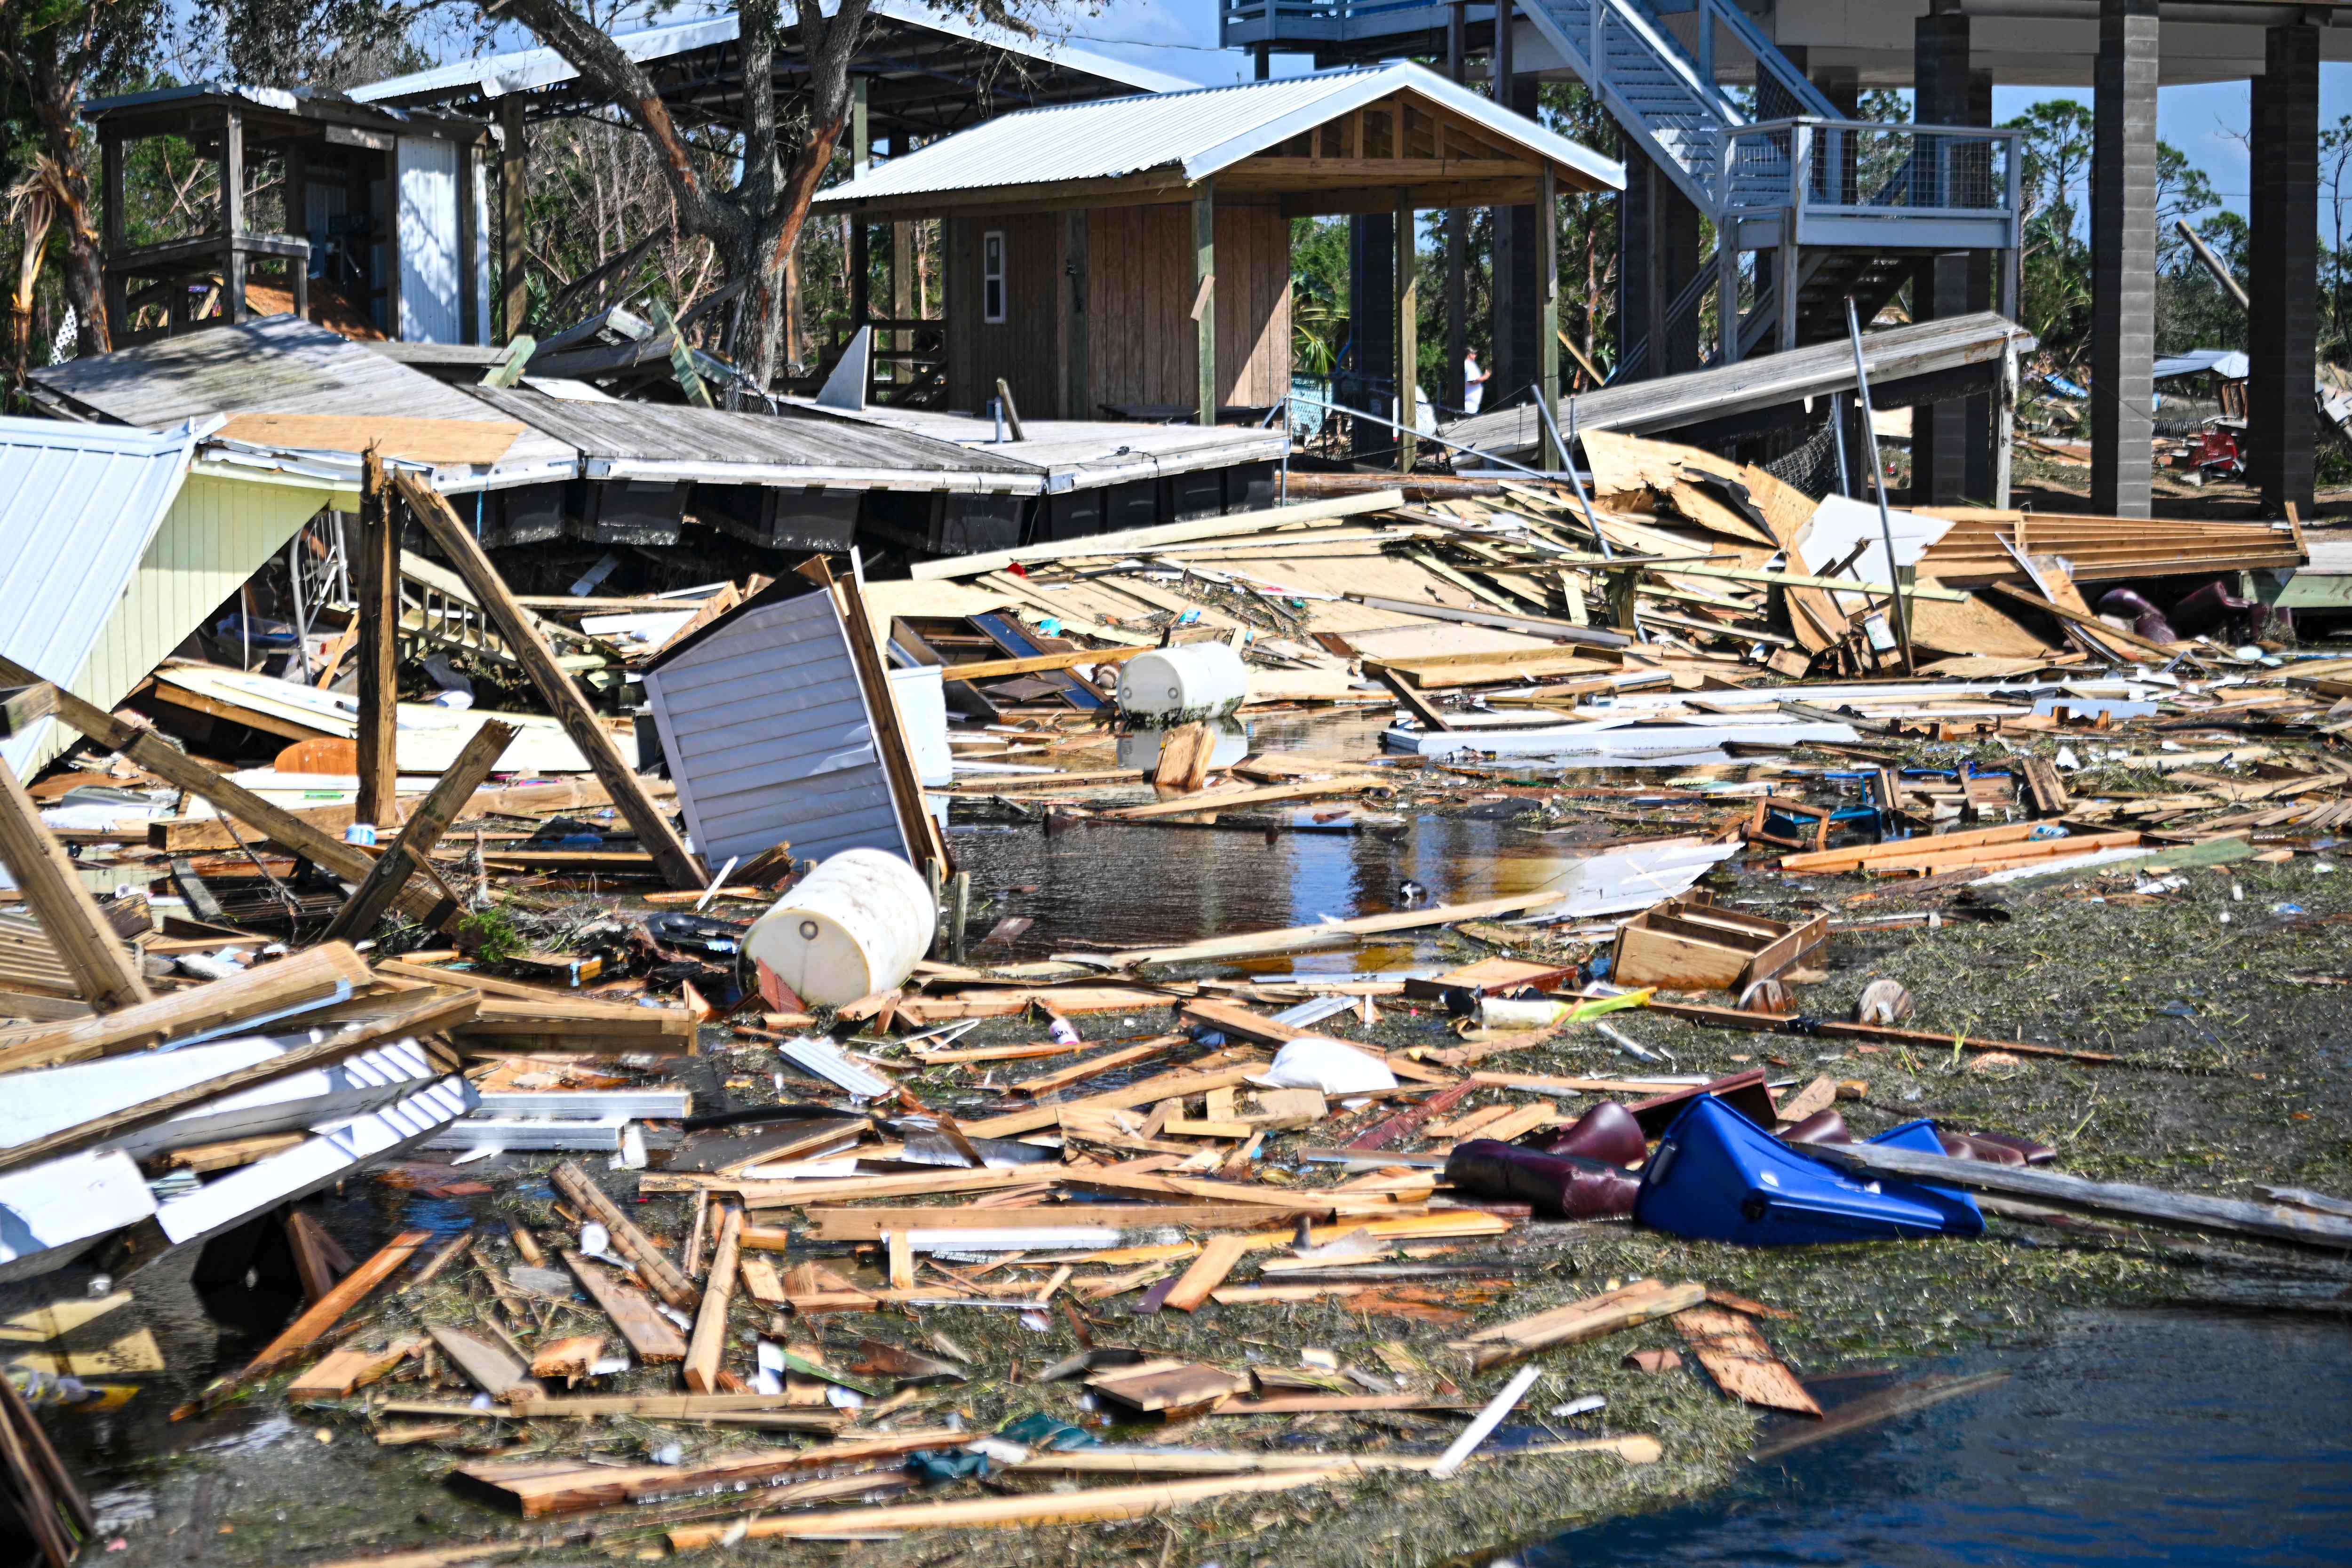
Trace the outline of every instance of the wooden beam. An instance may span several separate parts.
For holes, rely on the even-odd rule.
[[[942,678],[949,680],[973,681],[1069,668],[1076,665],[1118,663],[1152,649],[1142,647],[1117,647],[1107,649],[1076,649],[1023,658],[988,660],[940,666]]]
[[[95,1010],[103,1014],[149,1000],[151,995],[136,965],[80,879],[68,855],[40,819],[38,808],[5,761],[0,761],[0,863],[5,864],[28,908],[36,914],[79,994]]]
[[[1213,180],[1204,179],[1195,187],[1192,200],[1194,300],[1192,314],[1196,328],[1196,423],[1204,429],[1215,426],[1222,401],[1216,351],[1214,214]]]
[[[1402,474],[1412,473],[1417,453],[1416,426],[1418,399],[1418,252],[1412,197],[1409,189],[1400,186],[1395,193],[1394,228],[1394,283],[1395,309],[1393,375],[1398,425],[1397,469]],[[1391,110],[1392,148],[1401,156],[1404,141],[1402,105]]]
[[[359,547],[353,586],[358,598],[358,794],[354,820],[378,826],[396,822],[396,638],[399,626],[399,508],[391,494],[378,447],[372,443],[362,456],[363,469]]]
[[[954,870],[954,859],[937,822],[927,808],[893,689],[874,635],[874,624],[863,595],[863,585],[855,568],[850,576],[835,579],[821,556],[814,559],[814,575],[834,595],[870,718],[875,746],[902,827],[910,860],[919,871],[926,858],[939,865],[942,878]]]
[[[0,1031],[0,1073],[125,1053],[252,1017],[332,999],[340,990],[369,984],[369,968],[348,945],[335,943],[310,949],[224,979],[148,1000],[102,1016]]]
[[[1547,162],[1540,178],[1537,231],[1538,263],[1537,392],[1544,407],[1557,415],[1559,402],[1559,304],[1557,216],[1559,177],[1553,166]],[[1540,467],[1549,471],[1565,467],[1569,458],[1559,450],[1548,424],[1538,447]]]
[[[437,491],[404,470],[394,477],[394,486],[429,538],[461,574],[551,711],[557,716],[672,887],[699,889],[708,885],[708,876],[621,753],[612,735],[599,723],[575,683],[557,664],[555,655],[462,521]]]
[[[0,1151],[0,1172],[62,1156],[147,1127],[194,1106],[320,1064],[341,1059],[381,1039],[436,1033],[471,1017],[478,1000],[475,993],[457,989],[421,988],[382,1000],[374,1016],[347,1020],[326,1038],[300,1046],[261,1061]]]
[[[10,737],[26,732],[57,710],[57,689],[46,681],[33,685],[0,690],[0,737]]]
[[[153,731],[131,726],[59,687],[57,692],[57,717],[84,735],[178,787],[208,802],[224,815],[246,823],[271,840],[349,882],[364,879],[374,862],[365,852],[317,827],[178,751]],[[397,906],[419,921],[432,921],[443,901],[436,893],[403,891]],[[34,685],[40,679],[24,667],[0,656],[0,682]]]
[[[698,1394],[719,1393],[720,1360],[725,1347],[727,1321],[738,1274],[743,1209],[730,1204],[726,1209],[683,1371],[688,1389]]]
[[[648,1284],[664,1301],[681,1311],[692,1311],[698,1306],[703,1294],[645,1235],[594,1183],[576,1161],[565,1160],[551,1173],[551,1183],[567,1197],[606,1227],[616,1248],[634,1264]]]
[[[488,776],[518,731],[516,727],[490,719],[477,730],[357,889],[331,921],[322,940],[356,942],[371,932],[412,876],[425,867],[433,847],[467,799]]]

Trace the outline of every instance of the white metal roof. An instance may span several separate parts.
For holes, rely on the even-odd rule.
[[[1183,90],[1194,83],[1044,36],[1035,39],[909,0],[875,0],[870,14],[975,41],[1150,92]],[[350,96],[364,102],[473,89],[492,99],[572,79],[578,71],[554,49],[542,47],[478,57],[352,89]],[[612,41],[635,61],[658,60],[734,41],[739,32],[739,16],[732,12],[615,36]]]
[[[1360,107],[1375,103],[1400,90],[1411,90],[1535,155],[1575,170],[1612,190],[1623,188],[1623,166],[1407,60],[1284,79],[1028,110],[1000,117],[875,167],[866,176],[821,192],[819,208],[939,193],[1110,179],[1176,164],[1192,183]]]
[[[0,653],[54,682],[72,681],[99,641],[152,538],[180,490],[198,437],[192,426],[160,435],[142,429],[8,417],[0,419]],[[0,744],[0,755],[17,767],[39,747],[47,725],[37,725]]]

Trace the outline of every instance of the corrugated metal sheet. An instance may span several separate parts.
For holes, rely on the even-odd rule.
[[[1298,77],[1025,110],[995,119],[876,168],[866,176],[822,193],[818,210],[888,198],[946,192],[1111,179],[1160,168],[1180,167],[1186,180],[1194,182],[1329,120],[1400,90],[1412,90],[1496,134],[1611,188],[1622,188],[1622,165],[1470,92],[1420,65],[1400,61]]]
[[[215,413],[243,412],[481,420],[482,406],[460,390],[373,350],[289,314],[162,339],[110,354],[72,360],[30,372],[35,395],[64,411],[156,429]],[[527,428],[495,465],[446,465],[434,472],[436,488],[461,492],[493,485],[568,478],[577,470],[577,451],[542,432]]]
[[[70,685],[102,639],[185,479],[194,443],[193,432],[165,436],[40,420],[0,418],[0,652],[49,679]],[[0,742],[0,752],[21,774],[43,744],[47,725]]]
[[[390,79],[353,89],[349,96],[360,101],[423,101],[475,89],[493,98],[572,80],[578,71],[552,48],[541,47],[492,54]],[[1181,90],[1193,83],[1049,37],[1034,39],[906,0],[879,0],[868,8],[872,16],[964,38],[1147,91]],[[641,62],[663,60],[703,48],[731,44],[739,36],[739,17],[729,12],[717,16],[667,25],[615,37],[613,41],[631,58]]]
[[[833,597],[816,590],[796,598],[740,611],[711,636],[644,675],[645,685],[696,850],[712,864],[758,854],[789,839],[796,856],[819,859],[852,847],[872,847],[906,856],[908,850],[874,742],[871,722]]]
[[[555,398],[533,391],[473,387],[467,391],[499,413],[547,432],[582,451],[590,478],[707,478],[723,482],[866,487],[922,476],[921,489],[961,489],[1034,494],[1044,486],[1038,465],[875,423],[796,414],[780,416],[645,403]]]

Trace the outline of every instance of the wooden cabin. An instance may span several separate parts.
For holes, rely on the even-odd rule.
[[[1399,62],[1302,77],[1025,110],[964,131],[820,195],[814,211],[851,213],[858,222],[942,217],[946,233],[947,403],[951,409],[984,410],[1001,381],[1027,417],[1231,418],[1264,412],[1290,390],[1289,231],[1294,217],[1393,210],[1402,251],[1413,246],[1415,214],[1432,208],[1538,205],[1540,235],[1557,232],[1552,207],[1559,190],[1622,189],[1621,165],[1412,63]],[[1548,247],[1540,261],[1548,389],[1558,391],[1556,263]],[[1415,361],[1416,299],[1411,288],[1399,290],[1398,366]]]
[[[204,327],[290,312],[353,338],[477,345],[489,342],[488,218],[483,159],[495,132],[476,120],[363,105],[339,94],[201,83],[91,101],[83,107],[101,145],[104,285],[114,343],[119,347]],[[133,207],[127,175],[131,159],[145,153],[164,179],[192,182],[196,221]]]

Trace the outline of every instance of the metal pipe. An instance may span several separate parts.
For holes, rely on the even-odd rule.
[[[1574,460],[1573,451],[1568,440],[1563,437],[1555,418],[1542,397],[1538,397],[1537,405],[1563,463],[1581,510],[1603,557],[1613,559],[1613,550],[1600,528]],[[1571,397],[1569,402],[1572,429],[1574,415],[1574,401]]]
[[[1906,675],[1916,673],[1909,627],[1909,617],[1895,550],[1882,466],[1877,443],[1858,315],[1853,299],[1849,295],[1845,300],[1866,445],[1870,458],[1874,493],[1879,514],[1898,637]]]
[[[1488,461],[1528,477],[1544,479],[1554,479],[1558,475],[1517,463],[1474,446],[1453,440],[1441,435],[1414,431],[1416,437],[1435,441],[1454,450],[1469,452]],[[1341,405],[1302,395],[1293,394],[1298,400],[1331,412],[1339,412],[1356,418],[1361,418],[1402,434],[1405,428],[1393,421]]]
[[[2218,256],[2190,226],[2186,218],[2178,218],[2175,226],[2196,257],[2241,309],[2251,309],[2249,293]]]

